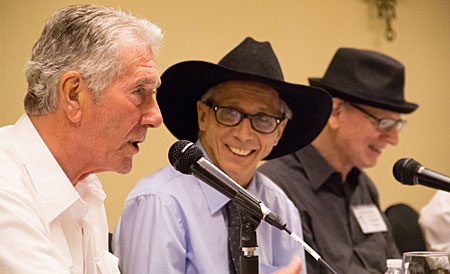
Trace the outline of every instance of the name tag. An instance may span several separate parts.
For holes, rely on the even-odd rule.
[[[368,234],[380,232],[386,232],[387,228],[386,224],[378,208],[373,204],[368,205],[359,205],[351,207],[354,214],[358,222],[361,229],[364,234]]]

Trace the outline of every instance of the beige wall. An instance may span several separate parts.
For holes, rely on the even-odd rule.
[[[392,24],[398,35],[394,42],[387,42],[383,37],[385,22],[377,16],[375,0],[280,0],[276,1],[260,0],[229,0],[225,1],[197,0],[178,1],[174,0],[118,0],[113,1],[95,1],[97,3],[120,8],[146,18],[160,26],[165,32],[164,44],[158,58],[160,73],[178,61],[196,59],[216,62],[249,34],[258,40],[269,40],[276,51],[287,81],[305,84],[308,76],[322,76],[330,60],[337,48],[342,46],[373,49],[395,57],[406,65],[406,86],[407,100],[420,103],[420,108],[414,114],[406,116],[410,123],[401,134],[401,142],[397,147],[386,149],[376,168],[367,170],[378,186],[383,208],[398,202],[405,202],[419,209],[428,201],[434,191],[422,186],[409,187],[397,183],[392,175],[392,167],[397,159],[411,156],[426,166],[445,174],[450,174],[450,151],[449,144],[450,109],[450,0],[398,0],[397,17]],[[1,0],[1,110],[0,125],[12,124],[23,112],[22,102],[27,88],[23,68],[47,18],[56,10],[69,4],[88,1],[46,0]],[[107,173],[99,175],[108,196],[106,206],[111,232],[119,218],[126,195],[138,180],[167,164],[167,150],[175,140],[164,126],[150,131],[140,154],[135,157],[133,171],[127,175]]]

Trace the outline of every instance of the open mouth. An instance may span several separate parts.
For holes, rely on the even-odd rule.
[[[140,142],[139,141],[136,141],[132,142],[128,142],[137,149],[139,149],[139,146],[138,146]]]
[[[241,156],[247,156],[253,152],[253,150],[247,150],[241,149],[227,145],[227,146],[233,153],[238,155]]]

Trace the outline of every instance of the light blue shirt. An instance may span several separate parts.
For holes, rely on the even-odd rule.
[[[184,175],[169,165],[155,173],[140,180],[126,199],[123,211],[114,233],[113,247],[115,255],[119,257],[119,265],[123,274],[144,273],[157,273],[222,274],[229,273],[227,241],[228,233],[224,208],[229,199],[205,183],[191,175]],[[257,239],[258,247],[256,252],[259,257],[259,274],[271,273],[288,264],[295,255],[300,257],[305,263],[305,254],[301,246],[286,233],[263,221],[257,228]],[[265,205],[282,218],[290,229],[300,236],[302,235],[300,217],[297,209],[277,185],[257,171],[247,189],[263,201]],[[306,274],[306,268],[304,263],[301,273]],[[206,154],[198,141],[199,146]]]

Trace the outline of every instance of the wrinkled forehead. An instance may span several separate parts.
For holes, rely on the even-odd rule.
[[[148,70],[152,72],[151,78],[145,78],[140,81],[146,82],[142,84],[153,84],[159,87],[161,83],[159,73],[157,69],[157,65],[153,51],[151,45],[129,44],[122,44],[119,48],[121,64],[120,75],[129,73],[133,73],[136,68],[140,68]]]

